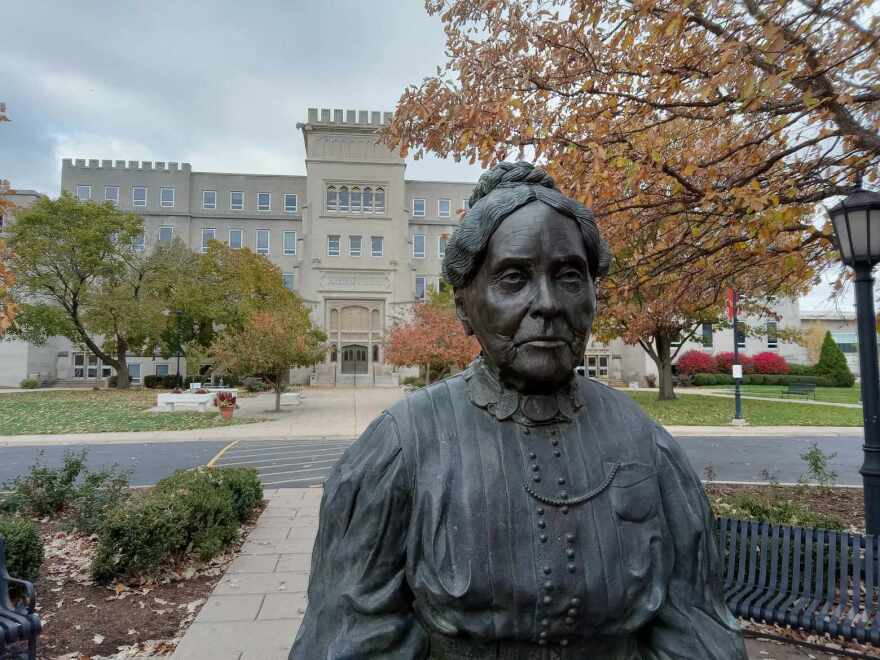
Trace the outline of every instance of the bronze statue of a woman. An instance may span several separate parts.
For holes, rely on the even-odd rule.
[[[607,272],[611,257],[589,210],[560,193],[547,173],[527,163],[503,163],[482,175],[466,215],[449,242],[443,267],[463,326],[479,340],[482,354],[463,372],[410,395],[377,418],[337,464],[326,483],[312,563],[307,610],[290,655],[291,660],[431,659],[746,660],[741,634],[722,597],[712,518],[702,486],[678,444],[627,396],[573,372],[582,359],[596,309],[596,280]]]

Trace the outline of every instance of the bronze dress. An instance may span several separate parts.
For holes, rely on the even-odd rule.
[[[746,660],[738,625],[724,603],[718,580],[719,556],[712,535],[712,519],[702,487],[678,444],[626,395],[580,376],[555,396],[523,396],[502,387],[479,359],[463,373],[410,395],[377,418],[341,459],[326,482],[312,562],[308,607],[289,658],[295,660],[431,659]]]

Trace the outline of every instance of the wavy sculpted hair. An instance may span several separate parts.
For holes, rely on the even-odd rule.
[[[481,265],[491,237],[506,217],[521,207],[535,200],[545,203],[560,213],[575,220],[579,227],[586,251],[590,273],[594,281],[608,272],[612,257],[609,247],[600,234],[592,212],[582,204],[561,194],[550,176],[542,169],[524,161],[514,163],[502,162],[482,174],[469,200],[469,210],[450,238],[443,263],[443,272],[447,281],[456,289],[464,288],[470,283]]]

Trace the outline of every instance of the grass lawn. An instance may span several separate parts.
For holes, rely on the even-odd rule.
[[[742,403],[744,416],[749,424],[757,426],[862,426],[862,411],[858,409],[795,403],[788,400],[780,402],[759,401],[744,399]],[[695,394],[678,394],[678,399],[671,401],[658,401],[656,392],[627,391],[628,395],[638,402],[648,415],[664,425],[720,426],[729,424],[733,416],[733,400],[719,397],[702,396]]]
[[[132,390],[128,391],[108,390],[84,390],[80,391],[47,391],[28,393],[0,394],[0,435],[143,431],[184,430],[221,426],[259,420],[235,418],[228,423],[217,413],[178,412],[170,413],[150,413],[146,411],[155,405],[157,390]]]
[[[838,403],[847,403],[858,404],[860,400],[860,388],[858,384],[848,388],[816,387],[815,400]],[[781,398],[781,393],[785,390],[785,386],[755,385],[743,385],[741,391],[745,394],[774,398]],[[725,390],[733,394],[734,386],[704,386],[696,389],[712,389],[720,391]],[[801,397],[793,396],[785,399],[795,401]]]

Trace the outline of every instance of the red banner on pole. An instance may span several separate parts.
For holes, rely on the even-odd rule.
[[[727,292],[727,307],[726,311],[728,320],[733,322],[735,314],[735,293],[733,289],[729,288]]]

